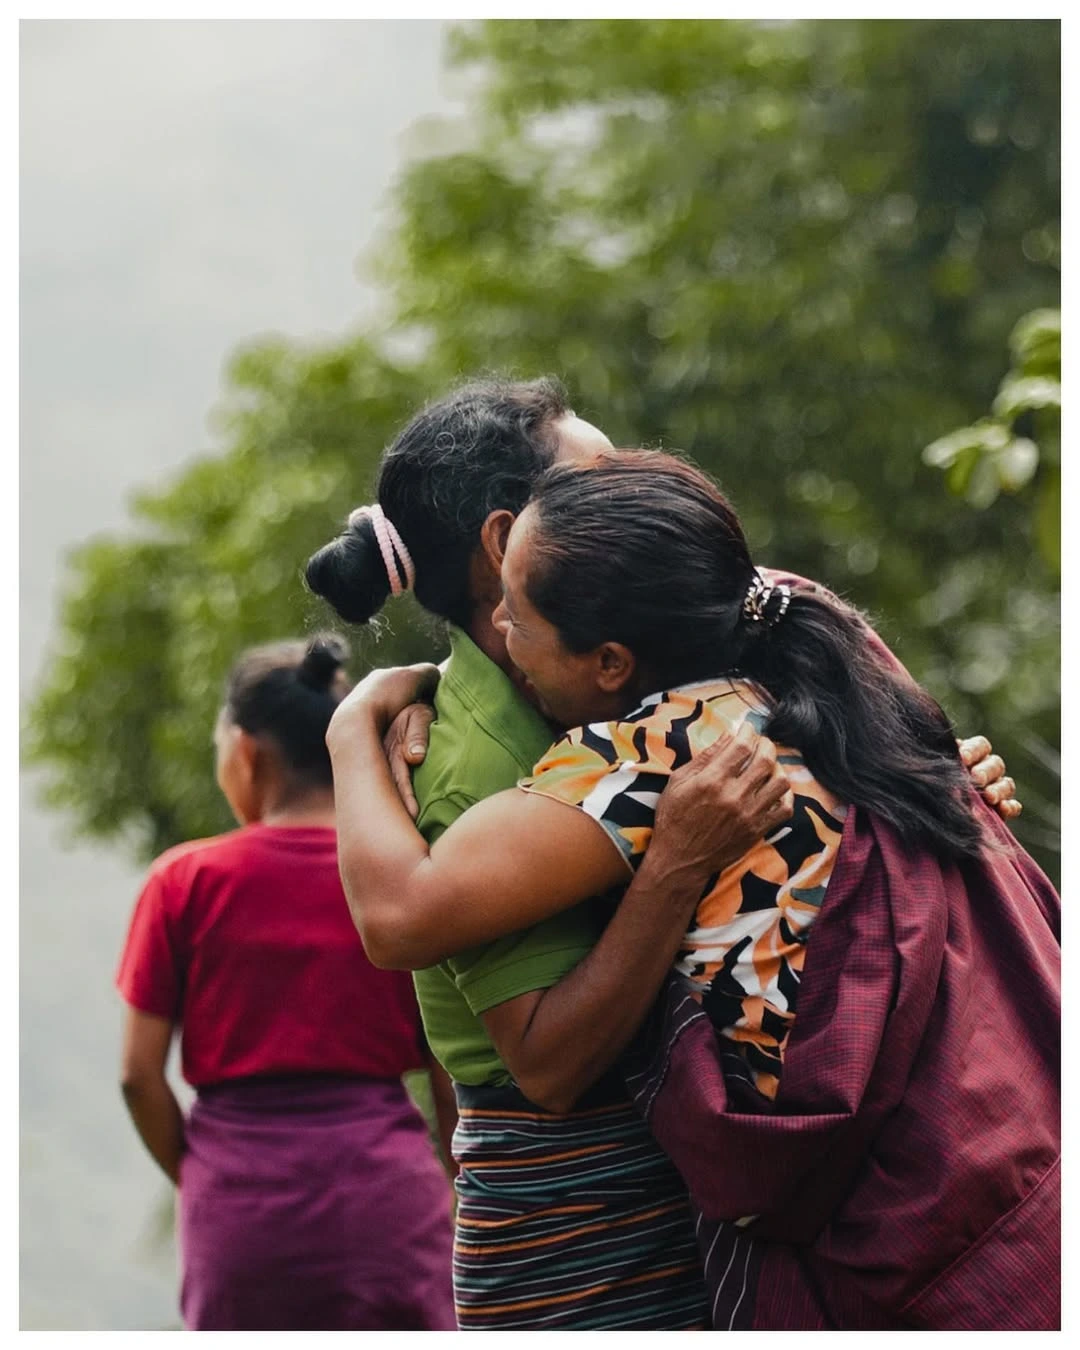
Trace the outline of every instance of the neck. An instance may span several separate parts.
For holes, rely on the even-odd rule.
[[[520,680],[520,673],[509,658],[503,636],[490,621],[495,608],[481,602],[474,610],[472,618],[465,631],[474,644],[496,665],[515,681]]]
[[[334,801],[332,788],[305,793],[303,797],[284,796],[268,804],[260,816],[258,824],[275,827],[335,827]]]
[[[472,615],[464,630],[476,646],[511,679],[520,692],[526,693],[524,677],[509,658],[503,634],[493,626],[492,617],[500,602],[502,593],[499,571],[489,560],[482,548],[476,548],[470,563],[470,598],[472,605]]]

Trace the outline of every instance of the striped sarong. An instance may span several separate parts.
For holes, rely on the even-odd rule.
[[[455,1300],[459,1329],[688,1329],[708,1327],[707,1297],[686,1189],[677,1172],[653,1139],[621,1089],[608,1084],[565,1116],[544,1112],[513,1088],[457,1088],[459,1115],[453,1150],[460,1165],[454,1265]]]

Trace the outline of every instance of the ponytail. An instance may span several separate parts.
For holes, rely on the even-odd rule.
[[[331,786],[334,778],[324,738],[335,709],[352,687],[343,669],[349,654],[347,644],[336,634],[322,632],[305,641],[291,640],[255,647],[243,653],[232,668],[226,682],[223,710],[227,720],[253,735],[268,735],[277,745],[288,768],[299,782],[314,786]]]
[[[959,758],[954,732],[943,709],[929,693],[889,665],[868,640],[867,628],[856,613],[835,601],[794,590],[783,616],[773,624],[750,627],[741,654],[738,671],[767,690],[775,704],[765,732],[778,743],[797,747],[816,778],[840,799],[870,811],[892,825],[903,839],[955,859],[976,855],[981,845],[982,832],[973,810],[971,781]]]

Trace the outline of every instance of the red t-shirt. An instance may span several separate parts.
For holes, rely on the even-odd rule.
[[[338,873],[335,831],[325,827],[271,827],[258,824],[169,850],[154,863],[136,905],[115,983],[134,1008],[181,1023],[182,1076],[195,1087],[252,1075],[315,1073],[390,1078],[422,1065],[419,1014],[409,974],[373,968],[352,923]]]

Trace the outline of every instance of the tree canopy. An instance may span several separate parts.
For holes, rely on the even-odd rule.
[[[1000,476],[994,496],[964,500],[944,489],[941,449],[924,464],[922,448],[983,417],[1007,371],[1007,342],[1020,317],[1059,303],[1059,26],[1055,21],[488,20],[454,30],[447,59],[470,74],[466,128],[430,128],[430,149],[402,172],[394,189],[395,221],[370,261],[386,318],[338,342],[316,347],[284,338],[247,345],[232,358],[216,423],[219,450],[134,503],[131,534],[92,540],[70,558],[59,632],[28,719],[28,752],[47,769],[49,795],[83,832],[126,838],[142,857],[228,823],[210,774],[209,739],[224,673],[241,647],[328,621],[300,581],[303,562],[370,493],[380,450],[419,404],[476,371],[560,375],[577,410],[621,444],[678,447],[715,474],[740,511],[758,560],[819,578],[869,612],[910,669],[944,702],[961,731],[988,733],[1022,787],[1021,837],[1057,875],[1058,599],[1054,496]],[[382,633],[361,638],[359,666],[440,654],[442,637],[406,597],[389,605]],[[997,405],[1011,441],[1031,439],[1022,408]]]

